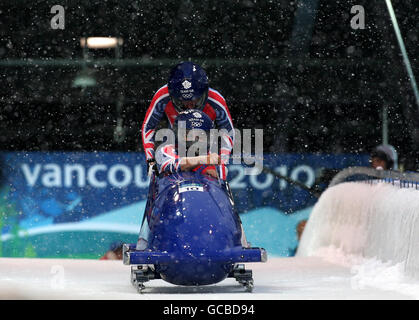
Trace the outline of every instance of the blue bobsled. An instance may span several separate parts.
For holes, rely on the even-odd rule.
[[[144,282],[154,279],[162,279],[172,284],[190,286],[208,285],[217,283],[228,277],[233,277],[249,291],[253,288],[252,271],[244,268],[244,262],[266,262],[267,254],[263,248],[251,248],[247,245],[239,216],[234,208],[234,204],[228,184],[210,176],[194,172],[182,172],[158,177],[152,176],[149,193],[138,242],[137,244],[124,244],[123,259],[125,265],[131,265],[131,282],[141,292],[144,288]]]

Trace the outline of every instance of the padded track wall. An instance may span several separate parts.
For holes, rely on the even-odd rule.
[[[341,249],[344,253],[358,255],[367,258],[376,258],[385,262],[403,263],[405,271],[408,276],[419,277],[419,191],[414,188],[401,188],[395,185],[383,183],[371,184],[356,182],[347,182],[328,188],[322,195],[314,207],[305,229],[297,252],[297,256],[315,256],[321,248],[333,247]]]

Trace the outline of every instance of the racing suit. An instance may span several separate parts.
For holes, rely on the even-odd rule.
[[[156,128],[165,114],[172,127],[178,114],[170,98],[167,84],[158,90],[153,97],[146,114],[141,130],[143,146],[147,160],[153,160],[155,157],[155,144],[154,137]],[[219,92],[211,88],[209,88],[207,101],[202,111],[206,113],[214,122],[217,128],[226,130],[228,134],[223,135],[224,141],[221,147],[220,154],[222,165],[219,166],[219,175],[222,180],[226,180],[227,173],[225,165],[227,163],[233,147],[235,135],[234,128],[231,116],[225,100]]]

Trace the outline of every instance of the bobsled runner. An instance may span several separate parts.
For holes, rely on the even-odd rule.
[[[161,279],[172,284],[187,286],[197,286],[215,284],[229,277],[234,278],[250,292],[253,288],[253,282],[252,271],[245,268],[244,262],[267,262],[267,252],[262,248],[252,248],[246,241],[240,218],[235,210],[232,196],[227,183],[209,176],[194,172],[182,172],[157,176],[153,175],[150,182],[149,194],[137,244],[123,244],[123,261],[125,265],[131,265],[131,282],[141,293],[145,288],[144,283],[153,279]]]

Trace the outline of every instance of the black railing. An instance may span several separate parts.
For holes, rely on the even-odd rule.
[[[401,188],[412,188],[419,189],[419,173],[413,172],[403,172],[388,170],[378,170],[373,168],[361,167],[349,167],[339,172],[332,180],[328,186],[333,186],[343,182],[347,182],[350,177],[352,181],[361,181],[372,184],[380,182],[387,183],[397,186]]]

